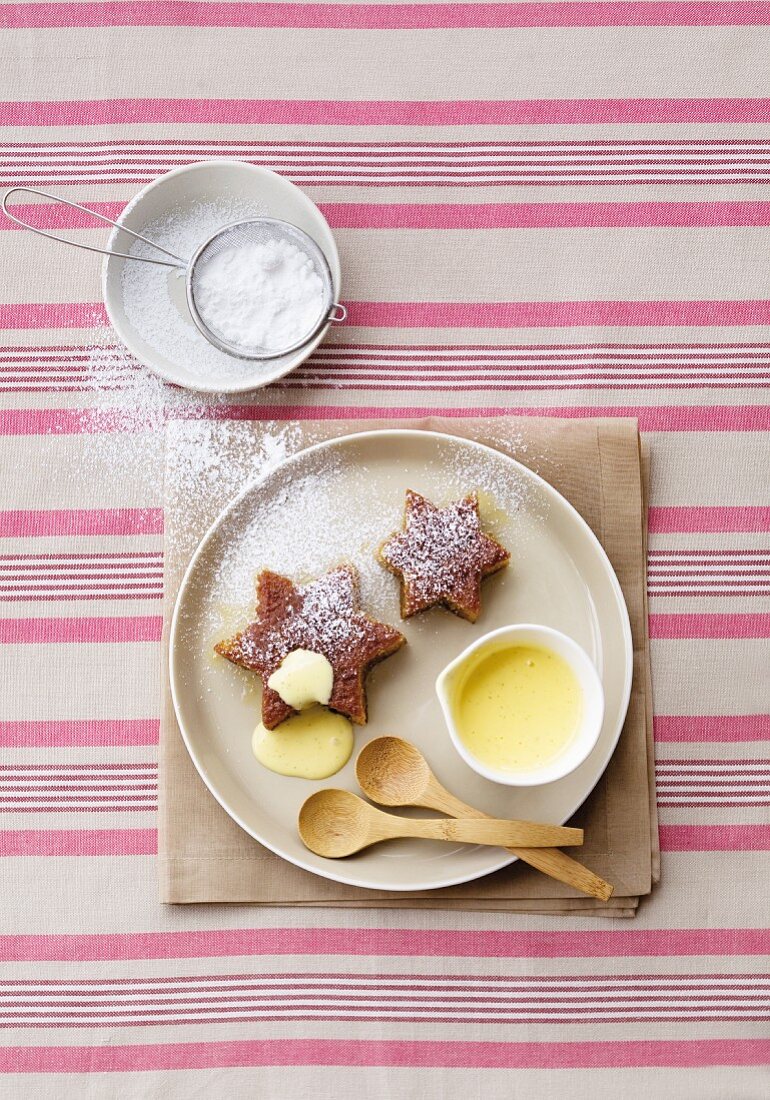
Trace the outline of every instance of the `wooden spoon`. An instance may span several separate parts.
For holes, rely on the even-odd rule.
[[[534,846],[582,844],[583,830],[527,822],[490,819],[456,820],[448,818],[434,819],[410,819],[384,813],[349,791],[326,788],[309,797],[300,809],[298,827],[301,838],[307,847],[316,854],[331,858],[344,857],[383,840],[407,837],[433,839],[506,847],[516,843]]]
[[[373,740],[360,751],[356,765],[356,774],[363,792],[374,802],[388,806],[419,806],[439,811],[456,818],[485,818],[489,816],[463,802],[444,788],[433,774],[424,756],[414,745],[397,737],[385,736]],[[509,851],[547,875],[571,886],[590,896],[607,901],[615,888],[577,861],[557,849],[510,846]]]

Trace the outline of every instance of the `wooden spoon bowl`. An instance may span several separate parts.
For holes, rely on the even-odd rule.
[[[417,805],[429,786],[431,775],[430,767],[421,752],[411,743],[393,736],[383,736],[362,747],[356,762],[356,773],[359,784],[366,795],[379,805],[394,806]]]
[[[366,844],[369,833],[369,806],[353,793],[339,789],[327,789],[318,792],[308,798],[301,807],[298,820],[298,831],[303,842],[311,851],[328,858],[340,858],[353,854]]]

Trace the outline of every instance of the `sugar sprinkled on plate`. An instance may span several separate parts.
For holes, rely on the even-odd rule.
[[[215,569],[216,601],[226,606],[240,605],[247,609],[253,605],[255,575],[262,569],[272,569],[302,584],[343,563],[353,565],[359,573],[363,608],[388,622],[399,622],[398,585],[376,557],[380,545],[403,524],[405,483],[372,502],[370,498],[371,476],[365,465],[349,461],[343,451],[319,450],[311,459],[283,475],[277,474],[265,485],[265,492],[247,496],[226,521],[218,546],[222,552]],[[427,486],[416,486],[436,494],[436,478],[443,483],[440,503],[448,503],[474,490],[510,517],[529,496],[529,482],[513,474],[501,479],[499,464],[490,462],[483,453],[472,454],[460,443],[450,450],[453,462],[426,473]]]

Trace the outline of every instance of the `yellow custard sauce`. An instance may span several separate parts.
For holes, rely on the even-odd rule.
[[[257,725],[252,738],[252,751],[257,760],[265,767],[278,774],[309,779],[323,779],[335,774],[346,764],[352,753],[354,738],[352,724],[345,718],[318,705],[289,718],[273,730],[266,729],[262,723]]]
[[[582,720],[584,704],[582,688],[575,673],[565,659],[550,649],[541,646],[509,644],[480,650],[474,653],[453,686],[451,703],[457,734],[469,753],[488,768],[501,772],[535,771],[552,762],[567,749],[577,734]]]

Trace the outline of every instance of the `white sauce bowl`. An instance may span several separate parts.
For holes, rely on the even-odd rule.
[[[535,624],[518,624],[500,628],[483,636],[471,644],[440,673],[436,681],[436,691],[453,745],[466,764],[486,779],[509,786],[536,786],[559,780],[573,771],[584,762],[596,745],[601,731],[604,714],[604,692],[599,675],[590,657],[572,638],[552,628]],[[578,681],[583,695],[583,710],[580,725],[576,735],[561,755],[541,768],[517,772],[511,770],[499,771],[490,767],[471,754],[462,740],[454,718],[452,703],[454,682],[473,653],[488,646],[491,651],[515,646],[533,646],[551,650],[567,663]]]

